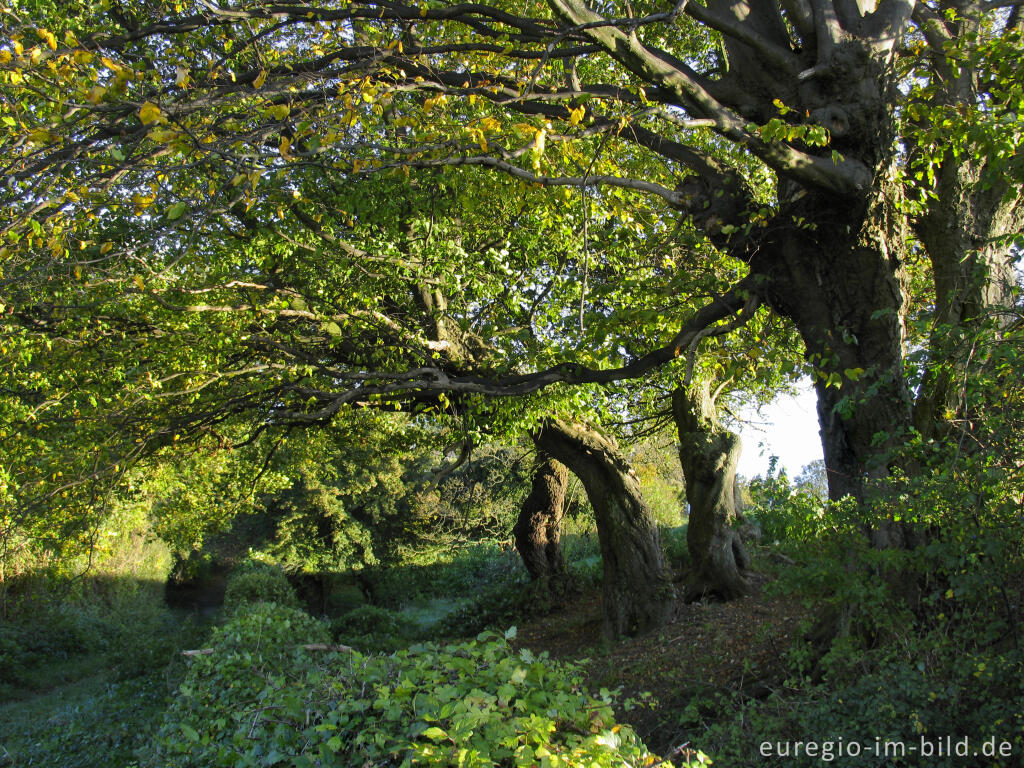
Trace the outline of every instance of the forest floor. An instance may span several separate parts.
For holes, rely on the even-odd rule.
[[[702,602],[686,604],[680,600],[673,621],[655,633],[611,643],[601,641],[601,588],[591,588],[552,613],[518,626],[516,645],[537,652],[546,651],[554,659],[576,662],[585,659],[584,671],[588,688],[595,692],[602,688],[619,689],[618,701],[637,699],[642,703],[627,710],[617,706],[619,720],[631,725],[655,754],[666,754],[690,741],[697,742],[692,720],[699,712],[687,711],[692,704],[719,694],[734,694],[761,699],[782,686],[788,675],[787,654],[811,611],[793,596],[776,595],[765,589],[771,577],[755,573],[752,595],[730,602]],[[641,698],[646,691],[653,698],[645,704]]]

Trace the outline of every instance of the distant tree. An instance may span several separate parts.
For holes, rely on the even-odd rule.
[[[804,465],[794,481],[795,488],[824,500],[828,497],[827,475],[823,459],[818,459]]]

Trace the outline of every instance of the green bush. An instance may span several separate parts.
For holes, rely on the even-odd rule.
[[[451,547],[430,548],[409,557],[400,566],[376,571],[373,576],[376,602],[391,608],[401,608],[410,601],[440,597],[449,598],[473,597],[494,584],[518,582],[524,577],[525,572],[518,554],[510,548],[502,548],[496,541],[476,541],[463,546],[453,551]]]
[[[0,683],[15,683],[28,682],[31,678],[29,671],[33,667],[109,650],[116,636],[117,628],[113,622],[78,604],[71,604],[66,606],[46,605],[32,613],[22,613],[16,621],[0,622]]]
[[[530,589],[530,585],[524,574],[520,579],[504,583],[499,582],[483,590],[476,596],[446,615],[435,627],[433,631],[440,637],[469,637],[485,630],[508,624],[523,618],[536,606],[538,596]]]
[[[524,651],[514,652],[502,635],[484,634],[473,641],[450,646],[420,645],[387,656],[301,650],[294,644],[315,634],[316,625],[298,619],[295,611],[263,605],[258,623],[249,614],[237,614],[218,634],[213,654],[196,659],[151,748],[141,754],[144,766],[395,766],[412,764],[465,767],[506,765],[619,766],[654,762],[629,726],[616,727],[610,701],[596,701],[582,690],[579,670]],[[256,640],[273,636],[272,647]]]
[[[267,602],[298,608],[299,602],[295,591],[284,572],[278,567],[261,563],[252,563],[244,566],[229,577],[226,587],[224,601],[224,611],[233,612],[252,603]]]
[[[670,565],[676,568],[682,568],[689,564],[690,558],[687,540],[688,524],[672,527],[664,527],[660,529],[660,536],[662,548],[665,554],[666,560]]]
[[[416,627],[401,615],[382,607],[371,605],[363,605],[330,622],[331,633],[338,642],[351,645],[363,651],[392,651],[408,643],[416,634]]]

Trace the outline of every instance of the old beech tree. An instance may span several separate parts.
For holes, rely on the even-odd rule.
[[[814,375],[830,496],[864,498],[871,479],[886,475],[906,434],[939,435],[958,407],[957,370],[967,329],[1013,303],[1013,241],[1020,228],[1021,15],[1016,0],[805,0],[654,3],[510,0],[501,4],[349,1],[282,4],[257,0],[83,4],[66,12],[26,0],[4,14],[0,45],[3,114],[1,310],[25,370],[42,365],[40,354],[90,355],[124,373],[114,392],[86,376],[48,379],[54,395],[40,411],[37,390],[10,388],[15,421],[48,412],[122,433],[132,454],[245,417],[250,428],[324,423],[354,405],[427,407],[637,378],[691,359],[702,344],[770,311],[796,327]],[[628,474],[595,470],[604,453],[595,437],[551,424],[539,432],[539,443],[593,487],[619,483],[615,505],[597,513],[633,526]],[[612,621],[619,630],[661,622],[661,579],[648,528],[606,576],[627,580],[631,616]],[[915,390],[908,375],[908,316],[931,322],[916,348],[941,361]],[[689,375],[676,405],[681,427],[717,424]],[[741,552],[718,530],[705,578],[732,582]],[[113,476],[123,457],[112,451],[93,462],[90,477]],[[615,341],[628,324],[646,324],[646,345]],[[353,204],[351,189],[381,179],[378,197]],[[879,522],[877,544],[900,544],[900,526]],[[658,264],[630,257],[645,244],[665,246]],[[579,213],[552,244],[553,221],[570,209]],[[911,275],[931,277],[930,287],[911,293]],[[640,318],[635,310],[654,295],[664,299]]]

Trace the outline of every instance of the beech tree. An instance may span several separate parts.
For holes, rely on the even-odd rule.
[[[737,520],[737,468],[741,450],[740,437],[720,425],[715,404],[715,396],[707,379],[700,379],[675,390],[672,396],[672,409],[679,440],[679,454],[686,482],[690,512],[687,532],[688,548],[694,564],[694,573],[687,587],[687,599],[699,599],[710,593],[728,600],[745,595],[750,591],[745,572],[750,568],[750,558],[739,532],[732,526]]]
[[[675,594],[660,545],[658,529],[641,492],[638,479],[612,439],[585,425],[550,420],[536,433],[535,440],[540,449],[571,469],[582,480],[595,513],[602,555],[604,634],[613,638],[625,634],[642,633],[665,623],[672,616]]]
[[[1013,245],[1020,229],[1021,20],[1016,0],[802,0],[589,6],[578,0],[489,4],[197,2],[86,2],[70,10],[43,0],[20,0],[4,10],[0,50],[3,166],[0,260],[4,355],[17,362],[3,373],[3,438],[20,462],[6,472],[4,491],[15,506],[98,488],[136,454],[198,435],[241,444],[280,424],[324,424],[347,407],[465,408],[479,397],[525,396],[545,390],[573,399],[561,385],[606,384],[686,365],[710,338],[742,333],[765,351],[756,366],[775,369],[774,351],[758,328],[780,317],[798,331],[815,384],[830,496],[864,498],[911,429],[935,436],[958,410],[957,369],[970,326],[1013,306]],[[900,543],[899,526],[879,525],[878,543]],[[65,460],[77,480],[57,481],[54,466]],[[527,426],[539,420],[536,403],[519,416]],[[939,360],[918,387],[917,366]]]

